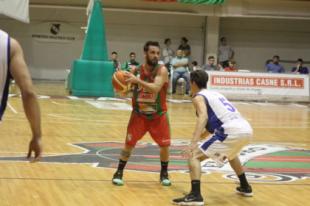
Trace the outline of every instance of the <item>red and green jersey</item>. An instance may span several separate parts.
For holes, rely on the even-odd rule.
[[[141,86],[136,86],[134,90],[132,100],[133,110],[138,113],[149,115],[155,115],[153,114],[161,115],[167,112],[166,97],[167,96],[168,82],[165,82],[161,89],[158,93],[153,93],[148,91],[144,88]],[[157,65],[154,71],[151,72],[145,69],[145,65],[144,64],[139,67],[139,69],[140,79],[147,82],[152,83],[153,83],[156,76],[160,71],[160,70],[164,68],[162,65]]]

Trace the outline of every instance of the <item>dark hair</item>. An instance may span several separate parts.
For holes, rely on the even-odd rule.
[[[172,40],[170,38],[166,38],[164,41],[164,45],[165,44],[169,43],[167,42]]]
[[[193,61],[192,63],[195,67],[196,65],[197,67],[198,63],[197,61]]]
[[[160,47],[159,43],[156,41],[147,41],[144,46],[144,52],[147,52],[149,50],[149,46],[151,46]]]
[[[209,55],[208,60],[212,59],[216,59],[215,58],[214,56],[210,56]]]
[[[180,38],[186,43],[188,42],[188,39],[185,37]]]
[[[130,52],[129,56],[133,55],[137,55],[136,54],[135,52]]]
[[[190,80],[192,83],[195,82],[199,89],[206,88],[209,76],[208,78],[208,73],[203,70],[197,70],[190,73]]]
[[[297,62],[299,62],[303,63],[303,59],[301,58],[299,58],[298,57]]]
[[[275,58],[279,59],[281,58],[277,55],[274,55],[273,58]]]
[[[119,54],[115,51],[114,51],[110,54],[114,55],[112,54],[117,54],[115,55]]]

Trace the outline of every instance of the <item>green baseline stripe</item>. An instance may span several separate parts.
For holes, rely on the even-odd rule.
[[[277,152],[266,155],[267,156],[309,156],[310,158],[310,151],[279,151],[281,152]]]
[[[245,164],[246,167],[253,168],[310,168],[310,164],[309,163],[297,162],[262,162],[250,161]]]

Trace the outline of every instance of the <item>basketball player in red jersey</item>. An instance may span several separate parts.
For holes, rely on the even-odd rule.
[[[126,74],[127,82],[135,85],[132,100],[133,109],[129,123],[128,122],[127,135],[124,147],[121,152],[117,171],[115,173],[112,180],[113,184],[118,185],[123,185],[123,171],[134,147],[139,140],[144,136],[146,132],[149,132],[154,141],[160,146],[160,158],[161,164],[160,181],[162,185],[167,186],[171,185],[168,175],[169,149],[170,143],[170,131],[167,113],[166,97],[168,86],[168,72],[166,67],[158,64],[160,56],[160,47],[158,42],[148,41],[144,47],[145,63],[138,68],[139,77],[129,72]]]

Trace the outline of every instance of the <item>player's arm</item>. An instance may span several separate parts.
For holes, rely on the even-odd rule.
[[[192,144],[194,144],[198,142],[201,138],[201,136],[204,132],[205,130],[205,126],[207,122],[208,117],[207,112],[205,101],[204,97],[199,95],[198,95],[192,99],[193,103],[196,110],[197,115],[196,124],[192,139]]]
[[[182,61],[179,62],[174,64],[173,67],[176,68],[180,67],[184,67],[188,65],[188,62],[187,58],[183,58]]]
[[[155,78],[153,83],[150,83],[142,80],[138,77],[134,76],[133,74],[129,73],[126,74],[127,78],[127,80],[126,81],[134,84],[138,84],[145,88],[148,91],[152,93],[158,93],[166,82],[168,81],[168,72],[166,68],[165,66],[161,67],[158,73]]]
[[[10,71],[12,75],[20,89],[24,108],[26,116],[30,124],[31,129],[32,133],[32,138],[29,145],[28,158],[31,156],[31,152],[34,151],[35,153],[35,160],[38,160],[40,158],[42,150],[40,140],[42,135],[41,132],[41,122],[39,105],[37,99],[36,95],[34,91],[31,78],[26,64],[24,58],[23,52],[21,47],[19,43],[15,39],[11,38],[10,66]]]

